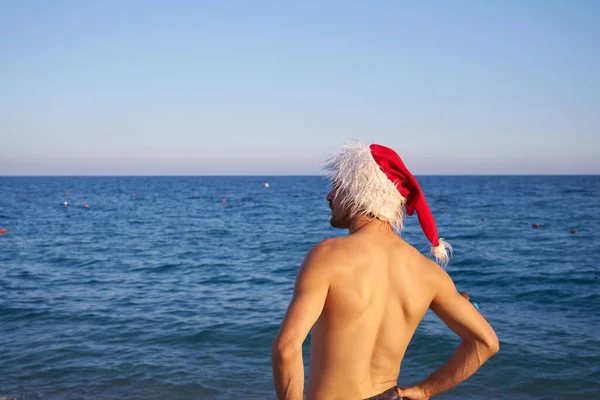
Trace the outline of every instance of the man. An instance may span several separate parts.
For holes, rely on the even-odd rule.
[[[348,146],[333,158],[328,167],[331,172],[333,188],[327,197],[332,213],[330,224],[335,228],[349,229],[349,236],[328,239],[315,246],[306,256],[296,278],[294,294],[272,348],[272,362],[276,392],[279,399],[303,400],[304,380],[302,344],[311,330],[310,370],[306,395],[308,400],[363,399],[428,399],[455,386],[469,377],[500,348],[492,326],[460,295],[446,272],[399,237],[395,231],[401,231],[404,213],[411,215],[416,211],[425,234],[433,244],[432,253],[438,262],[445,265],[451,247],[439,238],[433,217],[417,182],[394,151],[382,146],[356,143]],[[404,353],[417,327],[429,308],[433,310],[445,324],[462,338],[462,342],[447,363],[418,385],[402,388],[396,387]]]

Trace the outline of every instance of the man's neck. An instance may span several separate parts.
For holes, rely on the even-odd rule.
[[[392,231],[391,227],[389,223],[375,218],[370,218],[365,216],[361,216],[352,220],[349,229],[349,234],[353,234],[365,229],[370,228],[379,229],[383,229],[387,233]]]

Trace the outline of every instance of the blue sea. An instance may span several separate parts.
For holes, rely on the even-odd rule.
[[[274,399],[270,361],[270,345],[290,299],[296,271],[305,253],[323,238],[347,234],[329,227],[328,182],[322,177],[10,177],[0,178],[0,227],[8,230],[0,236],[0,398],[36,399]],[[456,250],[447,268],[459,290],[469,292],[500,337],[501,351],[467,381],[437,399],[600,399],[600,176],[478,176],[468,177],[419,177],[441,234]],[[401,386],[416,383],[441,366],[459,343],[458,337],[428,312],[408,348],[399,379]],[[403,238],[425,253],[428,244],[414,216],[407,219]]]

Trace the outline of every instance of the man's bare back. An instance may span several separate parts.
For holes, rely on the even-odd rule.
[[[347,237],[333,239],[325,244],[339,257],[331,274],[329,288],[324,308],[311,333],[310,371],[307,396],[316,399],[333,399],[337,397],[363,399],[376,395],[396,385],[402,360],[406,349],[419,323],[428,309],[432,298],[431,290],[425,282],[434,271],[427,271],[432,268],[439,269],[437,265],[423,256],[392,232],[384,234],[378,223],[373,226],[366,226],[354,234]]]
[[[460,295],[446,272],[399,237],[392,229],[396,216],[385,211],[389,204],[404,206],[404,197],[394,198],[393,190],[385,186],[386,175],[365,184],[369,192],[362,193],[354,180],[360,180],[372,159],[365,158],[365,148],[351,148],[358,156],[352,155],[346,165],[358,165],[360,173],[354,175],[346,169],[341,175],[349,181],[334,180],[334,187],[327,197],[332,212],[331,225],[337,228],[347,228],[351,234],[345,237],[328,239],[315,246],[306,256],[296,278],[294,293],[280,329],[273,342],[272,357],[275,386],[279,399],[302,400],[304,395],[304,369],[302,357],[302,343],[311,331],[310,366],[307,393],[308,400],[365,399],[387,395],[391,392],[410,400],[425,400],[455,386],[470,376],[499,349],[498,340],[492,328],[471,303]],[[395,389],[405,351],[417,327],[429,308],[451,329],[462,338],[462,342],[448,362],[418,385]],[[362,211],[348,200],[347,194],[358,187],[357,203],[361,202]],[[369,206],[365,198],[383,209],[381,216],[363,210]],[[434,233],[432,237],[442,258],[444,246]],[[385,201],[369,194],[382,183],[378,191]],[[389,149],[379,146],[374,150],[383,152],[373,157],[384,155]],[[421,208],[420,222],[427,221],[426,212]]]

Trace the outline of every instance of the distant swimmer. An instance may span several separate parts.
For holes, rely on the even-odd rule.
[[[448,390],[470,377],[499,350],[499,341],[493,329],[483,316],[461,296],[444,268],[450,256],[451,246],[439,237],[434,218],[416,178],[410,173],[397,153],[390,148],[375,144],[352,143],[333,157],[327,166],[333,189],[325,196],[331,210],[330,226],[348,230],[349,235],[332,237],[317,244],[306,254],[297,273],[292,297],[271,349],[272,371],[278,399],[369,399],[373,400],[394,399],[426,400]],[[429,309],[463,340],[446,363],[422,381],[408,387],[397,387],[401,364],[408,346],[417,328]],[[431,244],[430,250],[435,262],[400,237],[404,216],[416,213],[424,233]],[[303,345],[310,332],[310,362],[306,391],[303,355]],[[302,215],[296,228],[315,219],[313,214]]]
[[[267,188],[271,187],[270,186],[269,183],[264,183],[264,187]]]
[[[66,208],[69,204],[66,200],[63,204]]]
[[[6,234],[8,232],[7,229],[0,229],[0,234]]]
[[[226,199],[221,199],[223,200],[220,202],[225,203],[228,201]]]
[[[470,301],[473,306],[478,310],[479,310],[479,307],[477,303],[473,301],[470,300],[470,295],[466,292],[461,292],[460,295],[462,296],[469,301]]]
[[[89,208],[90,207],[88,203],[85,203],[84,206],[84,208]]]

